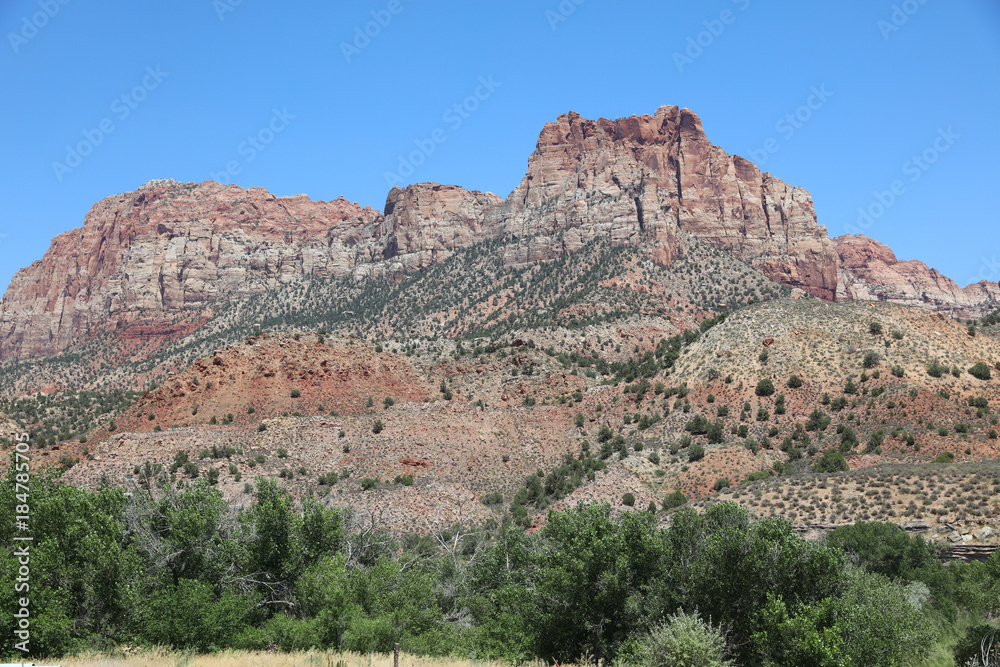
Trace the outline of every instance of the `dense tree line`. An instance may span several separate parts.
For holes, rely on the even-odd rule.
[[[717,504],[700,515],[686,508],[675,513],[668,528],[658,527],[652,511],[625,512],[618,520],[606,504],[550,513],[545,527],[530,533],[504,520],[474,530],[455,525],[434,535],[393,537],[380,531],[377,521],[360,522],[311,500],[298,504],[273,481],[260,481],[250,506],[230,506],[215,487],[199,482],[180,492],[164,489],[128,494],[118,487],[88,492],[41,474],[31,481],[31,614],[32,654],[40,656],[127,645],[161,645],[203,651],[231,648],[292,650],[313,647],[384,653],[397,641],[412,653],[505,659],[515,663],[531,659],[653,665],[912,665],[961,623],[983,623],[1000,611],[1000,555],[985,563],[939,563],[929,545],[889,524],[866,524],[836,529],[823,544],[799,539],[787,520],[772,517],[755,521],[736,504]],[[18,501],[11,478],[0,489],[0,618],[5,629],[13,627],[17,570],[12,529]],[[3,632],[1,655],[14,656],[12,632]]]

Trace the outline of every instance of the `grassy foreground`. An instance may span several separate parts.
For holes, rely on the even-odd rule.
[[[354,653],[312,652],[282,653],[230,651],[215,654],[193,655],[163,650],[142,651],[132,655],[118,655],[84,654],[55,661],[49,660],[45,662],[68,667],[288,667],[393,667],[393,655],[362,655]],[[400,667],[509,667],[508,663],[469,661],[448,658],[425,658],[401,654],[399,663]],[[541,667],[544,663],[529,663],[534,667]]]

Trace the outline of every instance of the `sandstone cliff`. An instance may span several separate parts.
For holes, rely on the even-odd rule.
[[[888,246],[865,236],[847,234],[834,239],[839,260],[837,301],[884,301],[927,308],[964,319],[977,318],[1000,307],[1000,286],[996,283],[984,281],[961,288],[955,282],[919,261],[899,261]]]
[[[520,247],[518,261],[541,259],[575,249],[597,235],[608,235],[616,242],[651,242],[658,246],[660,257],[670,259],[676,229],[686,230],[752,264],[773,279],[832,301],[836,291],[836,262],[832,247],[824,227],[818,226],[811,196],[803,189],[789,186],[739,156],[731,156],[707,140],[699,118],[691,110],[663,105],[655,114],[616,120],[587,120],[572,112],[545,126],[529,163],[528,173],[496,215],[502,218],[508,237],[532,238],[532,243]]]
[[[126,338],[186,335],[215,314],[217,307],[301,278],[346,277],[398,280],[407,272],[424,270],[448,258],[456,250],[486,240],[501,241],[505,263],[516,266],[569,254],[595,238],[608,238],[614,243],[647,246],[653,259],[666,265],[681,252],[677,230],[688,232],[744,260],[774,280],[827,300],[879,298],[968,314],[997,298],[995,285],[972,286],[963,291],[938,273],[882,258],[883,251],[859,255],[843,242],[840,254],[817,219],[810,195],[708,142],[698,116],[686,109],[663,105],[652,115],[591,121],[571,112],[544,126],[524,178],[508,197],[426,182],[389,192],[383,213],[343,200],[313,201],[305,196],[277,197],[263,189],[207,182],[182,184],[171,180],[152,181],[134,192],[105,198],[90,210],[81,228],[57,236],[43,258],[17,273],[0,304],[0,358],[54,355],[86,336],[109,332]]]

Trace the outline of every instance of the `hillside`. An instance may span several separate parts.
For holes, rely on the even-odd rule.
[[[985,330],[972,337],[967,327],[924,310],[889,304],[830,304],[811,298],[782,297],[746,306],[680,334],[681,327],[654,313],[568,328],[542,324],[486,337],[363,340],[307,332],[262,334],[217,351],[163,382],[94,430],[42,453],[69,466],[65,479],[85,486],[156,483],[182,486],[208,474],[228,497],[241,498],[260,476],[277,478],[299,498],[318,496],[333,506],[377,508],[385,527],[425,532],[430,512],[444,521],[479,521],[508,512],[530,526],[544,521],[544,510],[573,507],[579,501],[605,501],[624,511],[623,496],[630,492],[635,507],[659,506],[676,490],[688,499],[731,498],[759,514],[784,516],[804,527],[874,518],[928,522],[931,539],[992,527],[971,541],[995,544],[998,512],[988,504],[991,486],[1000,483],[997,373],[982,381],[968,372],[978,362],[994,367],[1000,358],[1000,340]],[[847,476],[821,467],[831,451],[842,453]],[[867,493],[882,480],[891,480],[892,498]],[[763,379],[774,385],[771,395],[757,389]],[[797,503],[784,498],[794,488]]]

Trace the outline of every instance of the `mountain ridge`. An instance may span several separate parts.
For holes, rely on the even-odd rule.
[[[661,106],[653,115],[591,121],[572,111],[544,125],[522,181],[506,198],[453,185],[420,183],[389,190],[383,212],[342,199],[315,202],[304,195],[277,197],[263,188],[158,179],[132,192],[104,198],[87,213],[82,227],[58,235],[44,256],[16,274],[0,303],[0,359],[52,356],[91,336],[107,333],[128,337],[173,339],[198,329],[226,302],[248,298],[300,278],[348,278],[399,281],[408,273],[427,270],[463,248],[487,241],[500,243],[504,265],[516,268],[565,256],[598,238],[645,248],[654,262],[666,266],[682,252],[677,233],[687,232],[737,257],[775,281],[828,300],[877,299],[919,305],[966,318],[984,314],[1000,303],[1000,289],[988,283],[964,291],[926,266],[872,259],[886,254],[876,246],[860,252],[858,238],[833,240],[818,222],[810,194],[709,143],[697,114],[674,106]]]

